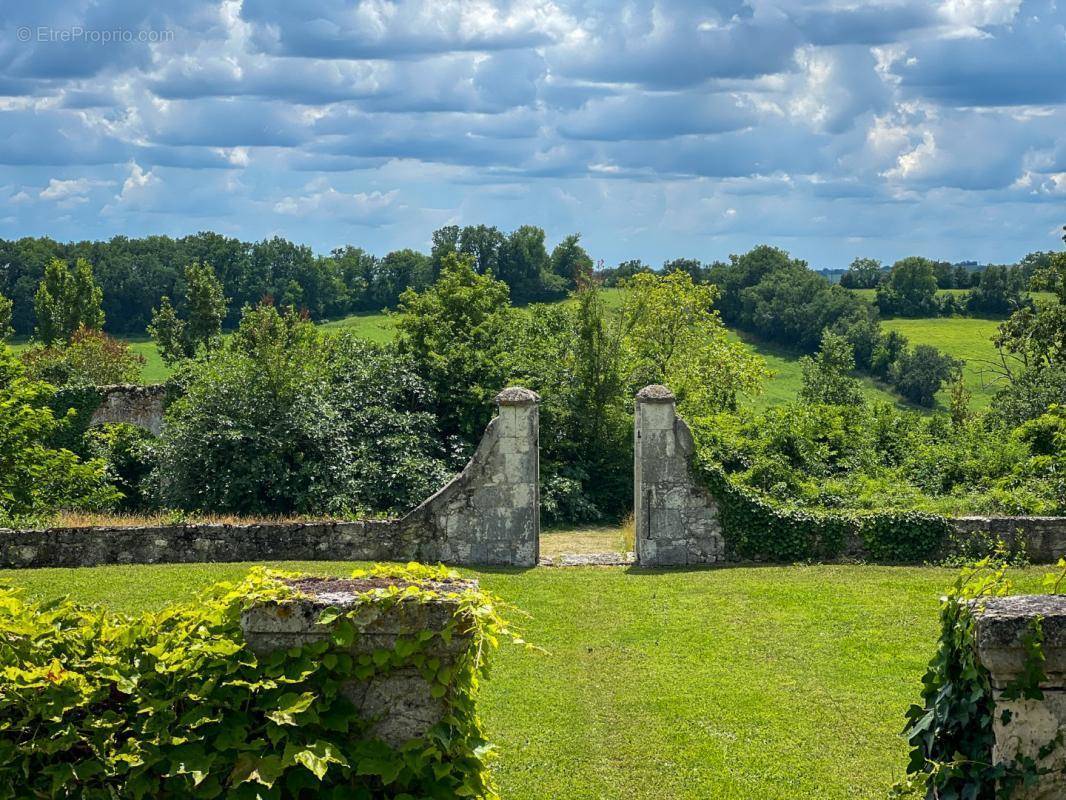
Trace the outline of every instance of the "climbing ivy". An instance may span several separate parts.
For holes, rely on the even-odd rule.
[[[838,558],[849,550],[875,561],[894,563],[918,563],[935,559],[941,552],[952,531],[950,523],[939,515],[917,512],[846,513],[830,511],[804,511],[779,508],[755,492],[733,482],[719,464],[706,455],[695,455],[691,465],[694,473],[717,501],[723,535],[729,556],[742,559],[777,561],[822,560]]]
[[[501,635],[510,635],[494,597],[465,583],[461,591],[447,588],[455,573],[413,565],[356,571],[354,578],[389,578],[387,585],[359,593],[353,609],[327,609],[319,620],[332,634],[317,642],[259,658],[243,643],[240,614],[255,603],[288,601],[299,591],[282,579],[299,577],[255,569],[243,582],[218,584],[193,603],[131,617],[61,601],[46,603],[27,602],[14,590],[0,587],[0,798],[300,798],[417,798],[496,797],[485,762],[490,750],[474,707],[479,683],[486,670],[486,659]],[[342,684],[413,666],[446,703],[446,717],[423,737],[395,749],[365,734],[369,724],[343,696]],[[398,637],[393,647],[359,655],[351,647],[364,623],[398,602],[427,602],[446,594],[456,610],[443,630]],[[452,665],[443,664],[431,654],[459,634],[471,637]]]
[[[996,762],[993,757],[994,734],[993,725],[998,712],[1007,721],[1009,710],[997,711],[989,674],[978,659],[975,633],[976,613],[988,598],[1009,595],[1013,584],[1006,576],[1007,558],[1002,553],[964,568],[940,606],[941,632],[936,652],[922,680],[921,703],[910,707],[904,732],[911,747],[907,778],[895,787],[895,795],[966,800],[1007,800],[1019,786],[1030,785],[1043,771],[1031,757],[1014,763]],[[1040,685],[1044,678],[1043,630],[1040,618],[1034,619],[1023,639],[1026,655],[1025,669],[1002,693],[1005,700],[1042,699]],[[1056,593],[1066,574],[1066,561],[1058,562],[1059,574],[1048,576],[1044,589]],[[1040,756],[1047,756],[1062,745],[1061,734],[1041,748]]]

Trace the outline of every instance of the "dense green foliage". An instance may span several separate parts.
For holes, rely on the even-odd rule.
[[[925,416],[879,404],[857,407],[806,404],[776,407],[753,417],[726,413],[696,419],[692,425],[701,457],[721,466],[733,481],[787,509],[916,510],[954,515],[967,513],[1066,514],[1066,449],[1055,444],[1066,443],[1066,412],[1056,406],[1033,423],[1011,430],[989,425],[986,419],[972,418],[953,425],[946,415]]]
[[[43,278],[34,296],[33,305],[37,323],[35,331],[37,337],[45,346],[57,342],[69,341],[76,331],[83,327],[96,330],[103,328],[105,317],[102,307],[103,293],[95,281],[90,263],[81,257],[77,259],[72,271],[63,260],[54,257],[44,269]]]
[[[137,382],[145,360],[130,348],[128,344],[99,331],[80,326],[73,334],[69,342],[57,340],[50,345],[34,346],[22,351],[19,356],[28,377],[50,383],[57,387],[74,386],[93,386]]]
[[[35,293],[54,260],[90,266],[103,293],[102,308],[111,333],[143,333],[164,298],[185,297],[187,264],[211,264],[221,284],[223,296],[231,300],[228,324],[235,325],[242,307],[270,298],[280,305],[306,309],[314,320],[394,306],[406,288],[424,289],[437,279],[447,254],[471,255],[478,274],[492,274],[509,285],[516,303],[558,298],[575,287],[575,275],[591,270],[592,262],[573,236],[566,239],[549,255],[543,229],[526,225],[506,234],[493,227],[481,226],[446,226],[433,234],[433,250],[429,256],[406,248],[379,257],[351,245],[335,248],[327,255],[316,255],[311,248],[279,237],[251,243],[207,231],[179,238],[153,236],[137,239],[117,236],[108,241],[60,243],[46,237],[0,241],[0,293],[14,301],[13,327],[17,334],[30,334],[34,328]],[[50,289],[43,338],[61,337],[63,325],[76,329],[53,314],[56,296]],[[100,328],[102,319],[80,319],[90,327]],[[177,302],[179,317],[186,310]]]
[[[883,314],[905,316],[935,316],[939,312],[936,296],[939,287],[935,275],[933,262],[928,259],[920,257],[908,257],[896,262],[892,267],[885,281],[877,287],[877,304]]]
[[[1038,308],[1022,307],[1000,326],[994,339],[999,352],[997,372],[1004,385],[993,400],[993,415],[1007,424],[1015,425],[1043,414],[1050,404],[1063,404],[1066,397],[1066,253],[1056,253],[1047,259],[1047,266],[1037,269],[1033,275],[1033,287],[1052,291],[1058,301]]]
[[[731,256],[731,262],[711,265],[705,272],[705,279],[721,288],[721,295],[718,305],[726,323],[803,353],[812,353],[819,349],[826,329],[841,336],[851,345],[857,369],[888,381],[913,402],[932,406],[936,390],[954,376],[953,361],[932,357],[928,351],[911,351],[905,338],[894,332],[882,332],[876,308],[839,285],[832,285],[822,276],[808,269],[807,264],[776,248],[761,245],[741,256]],[[928,272],[921,291],[936,290],[931,264],[923,259],[912,259],[900,269],[900,276]]]
[[[88,429],[83,435],[82,449],[91,457],[97,459],[104,464],[108,481],[122,495],[114,507],[120,511],[140,511],[152,506],[150,475],[157,462],[154,437],[149,431],[134,425],[120,423],[98,426]]]
[[[436,415],[445,435],[461,438],[473,450],[491,414],[491,400],[505,385],[506,373],[503,336],[511,312],[508,286],[490,276],[475,273],[473,258],[450,253],[445,256],[439,281],[422,293],[409,290],[401,296],[398,346],[399,352],[410,356],[433,391]]]
[[[12,324],[13,302],[2,294],[0,294],[0,343],[9,338],[13,332]]]
[[[42,604],[24,601],[13,589],[0,589],[0,796],[70,798],[247,798],[254,800],[309,798],[414,798],[495,797],[483,756],[488,749],[475,708],[479,682],[500,633],[507,631],[491,596],[474,588],[452,593],[441,583],[455,574],[413,565],[357,571],[353,577],[398,581],[401,585],[364,591],[352,610],[326,609],[318,620],[331,634],[316,642],[258,658],[244,643],[239,615],[253,603],[284,603],[298,591],[279,580],[286,575],[255,572],[239,584],[218,584],[191,603],[135,616],[123,616],[65,601]],[[345,681],[371,679],[401,669],[417,669],[445,704],[447,715],[423,737],[396,749],[367,734],[369,723],[343,695]],[[457,606],[443,630],[397,637],[392,646],[354,655],[350,647],[365,623],[398,603],[430,602],[445,593]],[[468,635],[454,665],[442,666],[430,649]]]
[[[185,318],[179,317],[168,296],[164,295],[159,308],[152,310],[152,322],[148,326],[148,331],[156,342],[163,360],[168,364],[174,364],[184,359],[191,358],[202,348],[206,350],[219,346],[222,324],[227,312],[227,305],[222,286],[210,265],[193,262],[185,268]]]
[[[864,402],[859,381],[850,374],[854,368],[854,359],[852,345],[843,337],[827,329],[823,334],[821,345],[815,357],[806,356],[801,359],[803,385],[800,397],[806,403],[858,406]]]
[[[0,525],[30,525],[61,509],[99,509],[109,507],[117,498],[116,491],[107,484],[103,465],[100,461],[81,461],[72,451],[55,447],[54,439],[66,422],[63,415],[56,416],[50,406],[54,391],[48,384],[27,378],[18,363],[5,347],[0,354]]]
[[[184,394],[168,408],[167,424],[158,444],[157,485],[162,506],[211,512],[341,514],[407,510],[440,485],[446,470],[436,429],[431,391],[411,370],[410,361],[348,335],[326,337],[299,315],[264,306],[246,311],[239,328],[223,347],[187,368]]]

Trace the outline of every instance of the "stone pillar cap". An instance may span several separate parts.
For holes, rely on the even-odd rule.
[[[661,403],[674,402],[676,398],[674,394],[668,387],[658,384],[654,384],[642,388],[636,395],[637,400],[643,402],[656,402]]]
[[[495,402],[499,405],[522,405],[540,402],[540,398],[537,392],[518,386],[504,388],[495,398]]]
[[[1019,595],[1014,596],[989,598],[974,602],[976,609],[976,636],[979,659],[992,675],[994,683],[1001,685],[1023,671],[1027,655],[1024,640],[1033,621],[1039,617],[1043,639],[1042,647],[1045,658],[1044,667],[1049,683],[1059,683],[1066,675],[1066,595]]]

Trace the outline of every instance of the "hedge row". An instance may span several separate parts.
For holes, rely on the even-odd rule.
[[[456,609],[450,623],[440,631],[397,637],[393,647],[356,655],[351,642],[360,635],[360,621],[375,617],[394,602],[424,602],[440,596],[431,586],[454,575],[415,565],[358,571],[353,577],[409,581],[407,588],[385,587],[359,594],[355,610],[334,613],[330,638],[259,658],[245,644],[240,625],[241,613],[255,603],[283,602],[297,591],[277,574],[256,569],[242,584],[220,584],[192,603],[131,617],[61,601],[43,604],[24,601],[14,590],[0,587],[0,798],[336,798],[415,798],[495,797],[483,757],[488,748],[474,707],[485,655],[504,629],[492,597],[473,587],[448,597]],[[427,735],[395,748],[366,734],[370,725],[345,698],[341,687],[354,678],[368,680],[394,670],[415,668],[430,683],[433,696],[443,698],[447,714]],[[459,635],[471,637],[453,666],[445,667],[428,653]]]
[[[732,481],[718,463],[709,458],[696,456],[692,464],[693,473],[718,502],[720,519],[728,557],[743,560],[788,562],[810,560],[830,560],[849,554],[887,563],[923,563],[944,555],[954,529],[944,516],[922,512],[894,512],[846,513],[827,511],[802,511],[777,508],[764,498]]]

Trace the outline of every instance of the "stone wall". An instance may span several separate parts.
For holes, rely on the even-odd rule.
[[[101,527],[19,531],[0,529],[0,567],[73,567],[105,564],[309,560],[423,561],[433,563],[535,566],[539,553],[539,398],[534,392],[516,387],[503,390],[497,398],[498,414],[489,424],[476,451],[461,474],[401,519],[344,522],[255,524],[251,525],[196,524],[131,528]]]
[[[162,428],[165,407],[166,387],[162,385],[145,385],[118,384],[97,387],[101,395],[100,406],[91,414],[89,426],[111,423],[126,423],[144,428],[158,436]]]
[[[686,423],[677,415],[674,394],[665,386],[653,385],[642,389],[636,396],[634,435],[634,506],[637,563],[644,566],[675,566],[716,563],[727,559],[717,502],[708,490],[691,476],[690,461],[694,448],[692,435]],[[956,533],[953,541],[946,542],[944,555],[963,549],[968,539],[983,537],[991,542],[1002,538],[1012,549],[1023,550],[1033,563],[1053,563],[1066,555],[1066,517],[960,517],[951,521]],[[861,541],[852,541],[844,554],[847,558],[861,559],[866,556]]]
[[[636,396],[634,434],[634,491],[635,547],[637,562],[643,566],[709,564],[724,560],[725,546],[715,499],[691,477],[689,463],[693,450],[693,439],[687,425],[676,413],[675,397],[667,387],[655,385],[643,388]]]
[[[952,519],[957,535],[964,537],[968,536],[983,535],[995,540],[1000,539],[1013,549],[1022,549],[1033,563],[1053,563],[1066,555],[1066,517],[995,517],[971,516]]]

